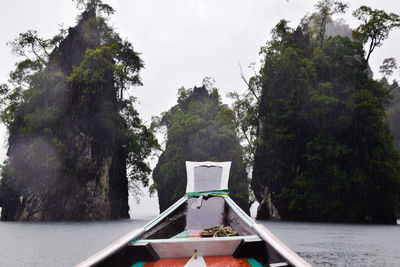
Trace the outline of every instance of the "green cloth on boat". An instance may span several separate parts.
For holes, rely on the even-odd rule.
[[[140,267],[144,266],[147,262],[141,261],[139,262],[137,262],[130,267]]]
[[[181,232],[178,234],[172,237],[171,238],[171,239],[184,238],[188,237],[189,233],[189,230],[183,230],[185,231]]]
[[[230,192],[226,189],[222,189],[224,190],[214,190],[206,191],[194,192],[190,192],[186,194],[189,198],[194,197],[198,197],[207,195],[210,196],[227,196],[229,193]]]
[[[258,261],[253,258],[247,258],[247,259],[249,263],[252,267],[262,267],[262,266]]]

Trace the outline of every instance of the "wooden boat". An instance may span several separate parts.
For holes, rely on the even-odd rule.
[[[79,267],[88,266],[127,266],[131,267],[186,266],[266,266],[272,267],[285,266],[312,266],[297,254],[288,248],[263,226],[254,222],[228,195],[228,183],[230,162],[186,162],[188,181],[185,196],[143,227],[135,230],[126,235],[106,248],[78,265]],[[209,233],[214,237],[203,237]]]

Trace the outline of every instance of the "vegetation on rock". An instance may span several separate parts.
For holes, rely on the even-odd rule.
[[[258,75],[253,78],[260,93],[257,111],[253,117],[244,119],[242,123],[256,128],[255,153],[252,180],[251,184],[257,200],[261,203],[258,212],[259,219],[278,218],[289,220],[364,222],[377,223],[395,223],[395,209],[399,199],[400,173],[399,156],[393,145],[393,138],[387,122],[385,109],[390,100],[390,91],[381,83],[368,76],[368,61],[371,51],[370,49],[365,60],[363,46],[366,40],[357,38],[353,41],[346,37],[340,36],[320,37],[325,33],[323,21],[306,19],[295,29],[290,28],[285,20],[280,21],[272,32],[274,37],[260,50],[263,57],[263,65]],[[366,32],[360,26],[357,32]],[[313,29],[319,29],[317,35]],[[248,90],[254,92],[254,87]]]
[[[160,210],[163,211],[185,194],[186,184],[186,172],[185,161],[232,161],[229,182],[229,189],[230,195],[245,211],[249,211],[248,179],[241,146],[235,132],[234,115],[232,111],[228,106],[221,103],[220,97],[217,89],[203,86],[192,89],[179,88],[178,104],[162,115],[156,122],[157,127],[166,129],[166,145],[153,172],[154,184],[151,189],[158,191]]]
[[[138,54],[134,51],[131,43],[123,40],[108,24],[107,17],[115,11],[99,0],[77,1],[85,10],[79,17],[77,26],[69,29],[50,39],[41,39],[34,30],[23,33],[11,44],[15,53],[25,58],[16,64],[16,70],[11,72],[9,84],[1,84],[1,119],[8,126],[9,136],[8,160],[3,164],[0,191],[0,204],[2,208],[2,220],[71,220],[104,219],[128,217],[128,175],[132,182],[141,181],[147,185],[150,168],[144,161],[151,149],[157,146],[157,142],[149,129],[143,125],[134,106],[134,98],[127,98],[123,96],[124,91],[133,85],[140,85],[139,71],[144,66]]]

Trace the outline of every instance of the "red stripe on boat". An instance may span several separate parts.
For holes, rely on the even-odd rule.
[[[205,262],[206,262],[207,267],[211,266],[214,267],[251,267],[251,265],[246,258],[235,258],[232,256],[205,256],[207,257],[203,257]]]
[[[202,231],[200,230],[189,230],[189,233],[187,237],[190,238],[200,238],[202,237],[200,233]]]

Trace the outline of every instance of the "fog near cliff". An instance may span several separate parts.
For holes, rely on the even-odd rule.
[[[141,75],[144,86],[132,89],[130,94],[138,97],[140,104],[137,108],[143,120],[149,123],[151,117],[167,110],[177,102],[177,88],[198,86],[206,75],[214,78],[225,103],[230,101],[225,97],[226,93],[234,90],[242,92],[247,88],[240,78],[239,62],[243,67],[244,73],[248,78],[252,72],[246,67],[253,62],[259,62],[258,50],[269,39],[271,30],[281,18],[290,21],[290,26],[295,27],[307,12],[312,12],[316,1],[292,0],[256,0],[252,1],[240,0],[134,0],[103,0],[115,8],[116,14],[112,16],[112,21],[119,34],[133,43],[135,50],[141,52],[141,57],[146,65]],[[78,13],[73,2],[69,0],[16,0],[3,3],[0,19],[0,82],[6,81],[8,74],[18,59],[10,53],[11,49],[5,42],[12,40],[21,32],[35,28],[43,37],[50,37],[57,33],[60,23],[66,28],[75,25],[75,18]],[[369,60],[375,77],[379,77],[379,66],[385,58],[394,57],[400,60],[400,56],[397,51],[400,40],[400,30],[396,30],[389,34],[389,39],[385,40],[383,46],[376,49]],[[350,14],[361,4],[400,14],[400,2],[391,0],[372,1],[353,0],[348,2],[350,7],[345,15],[337,15],[334,19],[343,18],[352,28],[359,24]],[[145,191],[141,207],[135,207],[136,213],[153,211],[157,206],[155,199],[150,201]],[[6,134],[4,125],[0,126],[0,160],[4,161],[6,150]],[[398,70],[392,78],[400,79]]]

